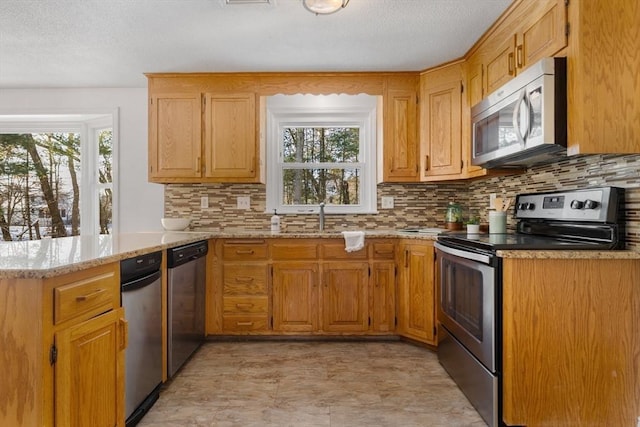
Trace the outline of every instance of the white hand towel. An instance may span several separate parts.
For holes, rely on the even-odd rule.
[[[364,231],[343,231],[342,233],[345,240],[345,252],[351,252],[358,251],[364,247],[364,243],[365,235]]]

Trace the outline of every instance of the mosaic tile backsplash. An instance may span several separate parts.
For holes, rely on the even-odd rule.
[[[444,227],[444,216],[448,201],[455,201],[463,206],[465,215],[478,214],[486,223],[490,192],[503,197],[515,197],[518,193],[548,191],[599,186],[616,186],[625,188],[626,240],[629,249],[640,250],[640,155],[591,155],[566,157],[557,162],[528,169],[525,173],[460,183],[416,184],[378,184],[378,201],[384,196],[394,196],[394,209],[382,209],[378,203],[379,214],[363,215],[326,215],[325,228],[331,230],[374,228],[398,229],[410,227]],[[265,213],[266,186],[260,184],[167,184],[165,188],[165,217],[191,216],[193,229],[205,228],[210,229],[239,228],[268,230],[271,213]],[[299,232],[318,230],[318,215],[281,215],[281,222],[287,230]],[[251,210],[237,210],[236,205],[236,196],[249,196],[251,200]],[[209,196],[209,209],[200,209],[200,196]],[[511,229],[515,228],[515,220],[510,217],[507,225]]]

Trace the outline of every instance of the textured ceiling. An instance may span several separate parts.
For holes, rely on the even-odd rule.
[[[147,87],[143,72],[321,71],[393,71],[422,70],[463,55],[509,4],[511,0],[351,0],[346,8],[332,15],[317,16],[304,9],[300,0],[272,0],[272,4],[251,4],[225,5],[222,0],[0,0],[0,88],[85,87]]]

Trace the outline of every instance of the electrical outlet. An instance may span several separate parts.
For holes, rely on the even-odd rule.
[[[208,196],[202,196],[200,200],[200,207],[203,209],[205,209],[209,207],[209,203]]]
[[[384,209],[390,209],[394,208],[394,198],[391,196],[383,196],[381,199],[381,207]]]
[[[250,209],[250,197],[248,196],[240,196],[238,197],[237,198],[237,209],[248,210]]]
[[[497,196],[497,194],[495,193],[490,193],[489,208],[493,208],[494,206],[494,202]]]

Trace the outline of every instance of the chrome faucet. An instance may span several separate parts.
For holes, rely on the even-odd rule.
[[[319,205],[319,230],[320,232],[324,231],[324,227],[325,215],[324,211],[325,203],[323,202],[322,201]]]

